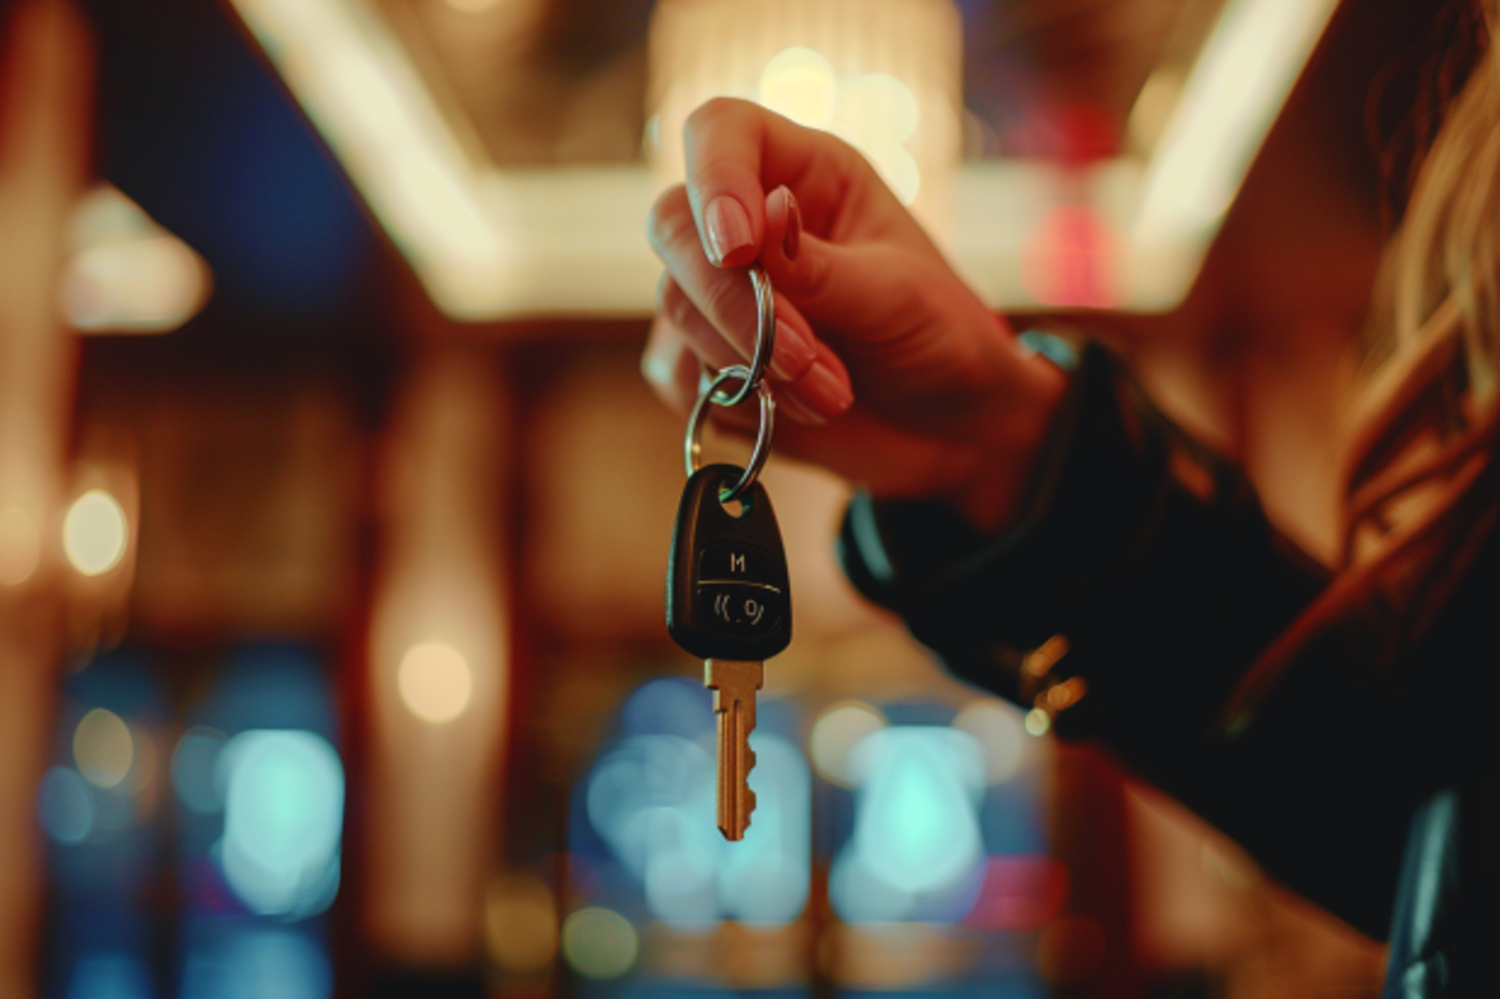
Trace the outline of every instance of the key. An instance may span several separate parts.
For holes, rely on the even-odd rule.
[[[756,724],[756,696],[763,683],[763,662],[785,649],[791,638],[790,592],[783,545],[769,497],[758,481],[743,494],[738,514],[719,502],[720,491],[733,486],[743,471],[736,466],[719,464],[703,467],[689,478],[679,506],[668,569],[667,631],[682,648],[705,660],[705,685],[713,690],[718,736],[718,826],[727,840],[742,840],[756,801],[747,784],[755,760],[748,739]]]

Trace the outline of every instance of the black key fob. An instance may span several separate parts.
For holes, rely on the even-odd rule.
[[[696,657],[761,662],[784,650],[791,640],[791,604],[784,548],[775,515],[765,489],[757,481],[740,496],[738,515],[719,501],[720,494],[737,483],[744,470],[732,465],[716,464],[701,468],[687,480],[678,510],[668,568],[666,611],[668,632],[677,644]]]

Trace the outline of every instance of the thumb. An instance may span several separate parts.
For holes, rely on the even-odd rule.
[[[776,290],[794,302],[805,318],[818,326],[844,330],[885,326],[894,314],[902,314],[910,304],[930,265],[921,254],[908,251],[895,241],[865,241],[855,244],[836,243],[816,237],[804,229],[799,203],[789,188],[782,186],[773,191],[765,200],[765,234],[759,258]]]

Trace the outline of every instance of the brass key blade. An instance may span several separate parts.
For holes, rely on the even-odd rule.
[[[756,725],[756,698],[763,681],[763,663],[708,659],[705,664],[705,685],[714,691],[714,709],[717,721],[718,755],[717,822],[726,839],[737,842],[743,838],[755,806],[755,796],[748,786],[748,777],[755,764],[755,755],[749,744],[749,737]]]

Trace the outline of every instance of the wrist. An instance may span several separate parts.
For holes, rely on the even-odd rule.
[[[1069,376],[1053,362],[1038,354],[1012,358],[1015,370],[1008,374],[1005,391],[999,392],[974,423],[968,470],[941,497],[971,526],[985,536],[996,536],[1019,526],[1026,514],[1027,501],[1067,390]]]

